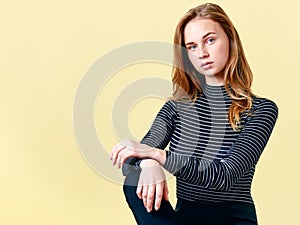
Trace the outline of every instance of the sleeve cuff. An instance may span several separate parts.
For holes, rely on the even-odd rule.
[[[163,164],[163,168],[167,170],[169,172],[174,175],[178,175],[184,170],[185,166],[188,162],[188,157],[180,155],[171,151],[166,151],[166,160],[164,166]]]

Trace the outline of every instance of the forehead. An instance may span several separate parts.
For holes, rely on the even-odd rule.
[[[184,30],[184,39],[187,41],[192,41],[201,39],[203,36],[210,32],[215,33],[220,35],[224,35],[225,33],[219,23],[216,22],[210,19],[197,18],[188,22]]]

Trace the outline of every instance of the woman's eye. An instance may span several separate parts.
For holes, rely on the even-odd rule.
[[[195,50],[196,48],[196,46],[194,45],[190,46],[187,48],[190,50]]]
[[[208,44],[210,44],[214,42],[216,40],[213,38],[208,38],[207,41]]]

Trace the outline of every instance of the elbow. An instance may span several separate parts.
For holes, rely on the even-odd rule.
[[[214,185],[216,190],[224,192],[228,192],[236,182],[239,178],[239,176],[237,172],[229,167],[224,166],[218,170],[219,177],[218,175],[214,183],[216,185]]]
[[[231,188],[233,186],[226,184],[218,186],[215,188],[217,191],[225,192],[228,192]]]
[[[231,183],[227,182],[223,179],[219,179],[221,180],[218,180],[218,182],[205,183],[207,184],[196,182],[192,182],[188,180],[190,183],[202,186],[208,189],[210,189],[222,192],[228,192],[231,188],[232,187]]]
[[[215,181],[215,184],[213,188],[218,191],[224,192],[228,192],[234,184],[234,182],[230,176],[225,176],[225,175],[221,177],[220,177],[216,183]]]

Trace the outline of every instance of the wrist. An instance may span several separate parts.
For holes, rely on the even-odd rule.
[[[164,165],[166,160],[166,154],[165,150],[157,149],[155,149],[154,154],[154,158],[160,165]]]
[[[152,166],[156,166],[159,165],[159,162],[154,159],[143,159],[140,163],[140,167],[143,168]]]

